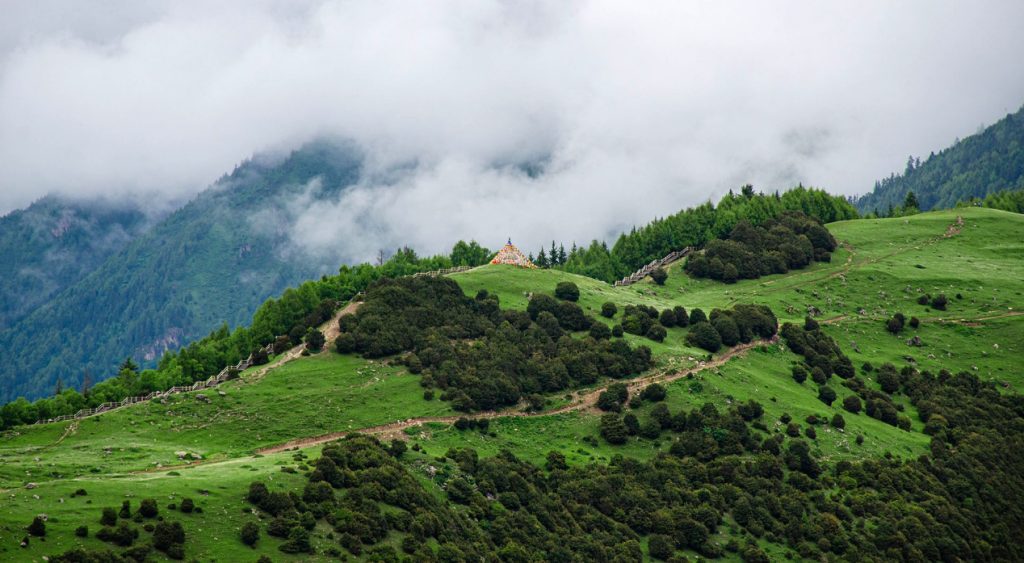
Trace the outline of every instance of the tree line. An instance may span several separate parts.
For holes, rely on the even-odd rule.
[[[752,186],[747,185],[737,194],[731,191],[715,205],[710,202],[653,221],[644,226],[632,228],[630,232],[621,234],[610,249],[606,243],[596,240],[585,246],[573,245],[565,260],[554,267],[610,283],[631,273],[654,260],[686,247],[700,248],[714,240],[727,238],[739,222],[744,221],[753,226],[759,226],[790,211],[797,211],[821,223],[858,218],[857,212],[845,198],[830,195],[822,190],[799,186],[783,193],[765,194],[755,192]]]

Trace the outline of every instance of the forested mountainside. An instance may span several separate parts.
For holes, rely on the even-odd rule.
[[[288,234],[273,222],[278,211],[293,195],[310,191],[309,181],[320,178],[315,197],[332,197],[359,178],[362,158],[350,147],[319,141],[305,146],[278,162],[268,163],[258,158],[248,161],[125,247],[84,278],[48,300],[0,335],[0,400],[6,401],[18,396],[37,397],[52,393],[59,377],[64,386],[80,387],[87,373],[94,382],[116,373],[116,366],[129,354],[142,363],[159,358],[162,352],[199,338],[223,323],[236,324],[248,321],[257,307],[269,297],[326,271],[296,250]]]
[[[980,199],[999,190],[1024,188],[1024,107],[993,125],[923,160],[911,157],[903,174],[891,176],[876,182],[873,191],[856,200],[856,206],[863,213],[877,212],[886,215],[889,209],[902,206],[909,191],[915,193],[920,211],[953,207],[960,201],[975,197]]]
[[[148,217],[132,204],[103,200],[87,201],[73,201],[48,195],[24,209],[12,212],[0,219],[0,295],[0,332],[10,327],[44,302],[79,281],[144,231],[150,224]]]

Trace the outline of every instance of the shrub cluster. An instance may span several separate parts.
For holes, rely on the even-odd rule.
[[[336,347],[341,352],[355,351],[371,358],[406,352],[402,360],[412,373],[422,373],[421,384],[428,389],[436,387],[442,390],[441,398],[452,402],[456,410],[469,411],[512,405],[529,396],[596,382],[601,377],[621,378],[640,373],[652,366],[651,351],[645,347],[634,348],[622,340],[609,340],[602,334],[580,339],[571,337],[570,332],[590,329],[595,323],[576,303],[541,294],[532,297],[525,312],[500,309],[497,297],[481,291],[475,298],[466,297],[455,282],[446,278],[421,277],[379,281],[367,291],[365,302],[356,314],[342,317]]]
[[[783,273],[805,267],[813,261],[829,262],[837,244],[835,239],[819,221],[800,212],[785,213],[758,226],[754,226],[745,220],[737,223],[727,238],[713,240],[707,243],[703,254],[690,258],[685,265],[685,271],[693,277],[714,279],[728,283],[732,283],[740,279],[755,279],[764,275]]]
[[[748,343],[757,338],[772,338],[778,330],[777,319],[769,307],[763,305],[739,304],[730,309],[714,309],[706,320],[702,310],[694,309],[689,316],[690,327],[687,336],[687,343],[711,352],[717,352],[722,346],[731,347],[741,343]]]
[[[1019,395],[1005,395],[970,373],[933,375],[911,370],[899,373],[900,384],[932,436],[930,454],[914,458],[823,462],[802,435],[825,421],[819,418],[803,430],[788,416],[779,421],[792,426],[793,432],[766,432],[761,406],[748,401],[721,412],[713,405],[672,413],[663,402],[655,404],[644,422],[610,412],[602,418],[601,431],[607,441],[628,440],[631,434],[652,439],[671,431],[669,452],[646,461],[615,455],[609,464],[569,465],[563,452],[548,453],[546,470],[518,459],[508,450],[483,459],[472,449],[458,449],[429,460],[431,481],[445,491],[446,501],[433,496],[414,473],[425,471],[420,462],[403,465],[373,438],[355,435],[325,447],[294,510],[335,528],[338,545],[354,556],[393,561],[404,554],[415,560],[466,560],[471,557],[500,560],[573,560],[583,555],[592,560],[641,560],[645,555],[640,543],[646,538],[650,557],[675,558],[681,549],[692,550],[715,559],[733,551],[746,561],[768,560],[754,541],[784,546],[788,557],[819,560],[1024,560],[1017,532],[1024,516],[1024,406]],[[751,541],[727,542],[719,536],[726,521]],[[832,427],[846,426],[841,416],[832,416]]]

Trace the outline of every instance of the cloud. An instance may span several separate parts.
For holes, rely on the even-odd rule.
[[[352,139],[367,152],[371,170],[389,171],[398,163],[416,163],[382,185],[370,179],[335,202],[295,214],[294,227],[309,248],[337,248],[341,240],[364,256],[382,246],[409,243],[431,253],[462,237],[494,245],[511,235],[530,247],[552,238],[585,241],[713,197],[748,181],[768,191],[801,182],[852,195],[870,189],[874,180],[902,167],[908,154],[925,155],[1018,108],[1024,100],[1024,74],[1012,72],[1024,41],[1016,29],[1024,14],[1021,2],[782,3],[581,1],[565,3],[478,1],[398,2],[115,2],[104,19],[74,8],[75,2],[51,2],[13,14],[0,28],[0,214],[47,193],[175,198],[189,197],[253,152],[285,149],[322,134]],[[546,172],[531,177],[512,165],[543,160]]]

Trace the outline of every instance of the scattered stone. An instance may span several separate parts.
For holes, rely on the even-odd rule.
[[[227,395],[227,393],[219,390],[218,393],[219,396],[223,397]]]
[[[183,459],[188,455],[188,451],[176,451],[175,454],[179,459]]]
[[[209,398],[204,394],[200,393],[195,396],[195,400],[202,402],[209,403]]]
[[[923,346],[923,342],[919,336],[916,335],[906,341],[909,346],[919,347]]]
[[[28,483],[25,487],[27,489],[33,489],[37,488],[38,485],[36,483],[32,482]]]

